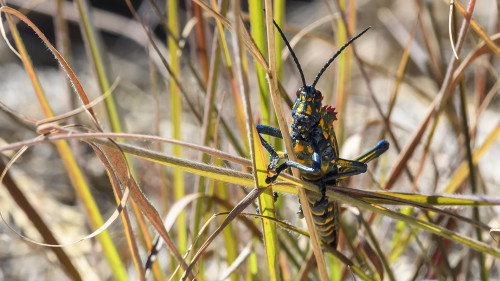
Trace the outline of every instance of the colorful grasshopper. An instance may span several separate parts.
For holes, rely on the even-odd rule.
[[[338,242],[339,216],[339,209],[337,201],[329,201],[325,194],[327,185],[335,185],[342,179],[358,174],[366,172],[367,167],[366,163],[378,157],[389,148],[389,143],[384,140],[379,141],[376,146],[354,160],[339,159],[339,150],[333,127],[333,121],[337,119],[335,109],[327,105],[322,106],[323,97],[320,91],[315,89],[316,84],[323,73],[332,62],[345,48],[369,29],[369,27],[343,45],[324,66],[316,77],[312,85],[307,85],[300,65],[290,45],[279,26],[275,23],[295,62],[302,78],[302,87],[297,90],[295,102],[292,111],[293,121],[290,130],[290,136],[292,141],[297,162],[287,160],[278,166],[280,155],[286,158],[286,154],[276,152],[274,148],[262,138],[261,134],[282,138],[281,130],[265,125],[256,125],[262,144],[270,153],[269,169],[276,173],[266,179],[267,184],[275,181],[281,172],[290,167],[297,168],[303,180],[317,184],[321,191],[321,197],[318,201],[308,198],[315,224],[321,239],[330,246],[336,247]],[[303,212],[300,208],[299,215]]]

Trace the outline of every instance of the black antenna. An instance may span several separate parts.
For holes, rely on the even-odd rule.
[[[367,30],[371,28],[371,26],[368,27],[360,33],[351,39],[340,48],[330,59],[323,67],[317,75],[312,85],[313,90],[314,89],[316,84],[321,76],[328,67],[341,52],[349,45],[358,38],[364,34]]]
[[[285,43],[293,58],[299,71],[302,81],[304,88],[306,85],[306,83],[304,75],[298,60],[296,56],[284,34],[278,25],[273,18],[273,22],[280,34]]]

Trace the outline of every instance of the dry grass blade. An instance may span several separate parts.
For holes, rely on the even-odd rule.
[[[37,138],[13,143],[0,147],[0,152],[20,149],[23,146],[56,141],[66,139],[77,139],[81,140],[92,139],[100,140],[102,142],[110,142],[105,139],[130,139],[156,142],[173,144],[181,146],[202,152],[212,156],[218,157],[225,160],[248,167],[251,167],[251,160],[237,156],[212,148],[182,141],[164,138],[156,136],[136,134],[120,133],[84,133],[76,131],[70,131],[54,124],[45,124],[44,128],[49,131],[54,130],[60,133],[56,135],[52,134],[48,135],[44,138]],[[126,147],[132,148],[132,145],[122,144]],[[62,132],[66,132],[66,134],[62,134]]]
[[[382,213],[399,221],[403,221],[407,223],[446,238],[454,240],[456,242],[462,243],[476,250],[498,257],[500,257],[500,250],[482,242],[477,241],[458,233],[437,225],[396,212],[388,209],[379,205],[367,203],[367,202],[347,196],[336,193],[328,190],[327,195],[332,198],[373,211],[378,213]]]
[[[69,77],[72,83],[80,97],[85,105],[89,105],[89,101],[79,81],[76,77],[74,73],[67,63],[64,58],[54,47],[36,25],[35,25],[27,18],[22,14],[16,10],[5,6],[0,7],[0,22],[2,13],[8,13],[13,15],[17,17],[28,25],[42,40],[54,55],[64,69],[66,73]],[[91,119],[96,127],[99,128],[99,124],[91,107],[88,111],[90,115]],[[0,28],[2,35],[6,40],[8,43],[3,25],[1,23]],[[9,43],[9,46],[19,55],[13,48]]]
[[[187,195],[173,205],[164,220],[165,230],[166,228],[167,232],[171,230],[174,225],[175,221],[178,217],[180,213],[186,209],[189,204],[198,199],[203,197],[205,195],[202,193],[195,193]],[[164,243],[164,240],[162,240],[160,235],[157,234],[155,238],[151,249],[150,250],[150,254],[146,260],[144,269],[146,273],[146,277],[147,277],[152,266],[154,261],[156,260],[156,256],[160,250]]]
[[[141,211],[149,220],[164,240],[173,254],[184,270],[187,270],[187,265],[174,244],[171,239],[170,236],[166,230],[162,220],[156,209],[151,204],[144,195],[133,178],[131,177],[127,162],[126,162],[122,151],[113,147],[102,146],[101,148],[106,155],[106,157],[110,163],[113,163],[113,169],[116,173],[117,176],[122,183],[128,183],[124,186],[130,186],[131,197],[138,206]],[[192,274],[187,274],[190,280],[195,278]]]
[[[120,80],[118,77],[108,91],[99,96],[95,100],[91,101],[87,104],[82,105],[81,107],[70,111],[60,115],[44,119],[37,122],[36,123],[37,128],[37,132],[42,131],[45,124],[58,122],[63,120],[74,116],[82,112],[88,112],[88,110],[92,108],[104,100],[111,95],[114,90],[118,85]],[[51,129],[49,125],[46,129]]]
[[[411,206],[419,208],[423,210],[431,211],[436,213],[445,215],[452,218],[462,221],[481,229],[488,231],[492,228],[491,227],[479,221],[468,218],[449,211],[437,208],[429,204],[425,204],[401,198],[390,196],[383,194],[376,194],[366,191],[356,190],[352,189],[348,189],[341,187],[330,187],[328,188],[336,192],[340,192],[346,195],[351,196],[354,198],[368,198],[373,199],[366,201],[376,202],[371,200],[375,199],[382,199],[387,201],[381,203],[391,202]]]
[[[380,280],[384,280],[384,270],[383,265],[376,253],[371,246],[367,241],[363,240],[362,242],[361,240],[361,247],[368,257],[369,260],[375,268],[376,271]],[[395,280],[393,276],[390,280]]]
[[[209,6],[204,2],[200,0],[194,0],[194,2],[204,9],[204,10],[208,12],[215,18],[223,24],[229,31],[232,31],[232,26],[229,20],[225,17],[221,15],[216,11]]]
[[[482,42],[477,45],[461,63],[456,69],[453,74],[453,79],[450,84],[450,88],[455,88],[459,82],[463,75],[466,69],[479,57],[486,54],[489,54],[495,50],[490,48],[486,42]],[[500,44],[500,33],[493,35],[488,40],[496,44]]]
[[[252,244],[253,243],[249,242],[246,247],[242,249],[238,256],[233,263],[228,266],[227,269],[220,274],[217,280],[219,281],[223,281],[228,279],[229,278],[231,274],[235,273],[244,263],[250,256],[252,253]]]
[[[297,275],[298,275],[297,280],[303,281],[308,280],[308,276],[311,270],[312,270],[316,260],[315,259],[314,252],[310,251],[307,256],[306,258],[306,262],[302,264],[299,271]]]
[[[368,258],[376,269],[381,280],[384,280],[384,270],[386,271],[389,279],[393,281],[397,280],[386,256],[386,253],[382,251],[381,246],[367,221],[361,215],[361,221],[365,231],[368,235],[368,237],[373,244],[373,248],[364,238],[361,242],[361,246],[362,246]]]
[[[274,26],[272,16],[272,8],[271,1],[267,0],[265,2],[266,14],[266,24],[268,40],[269,72],[268,71],[269,88],[273,105],[277,116],[280,131],[288,133],[283,133],[283,140],[285,144],[285,148],[289,152],[288,156],[290,161],[296,161],[296,158],[293,152],[294,151],[288,131],[288,126],[283,113],[281,102],[279,94],[276,70],[276,52],[274,48],[275,37],[274,36]],[[325,281],[329,279],[321,249],[317,232],[315,232],[310,208],[308,204],[304,204],[303,209],[308,229],[310,230],[311,236],[311,242],[320,275],[321,280]],[[297,187],[299,197],[302,202],[307,202],[307,196],[304,189],[300,187]],[[292,171],[294,176],[298,178],[299,174],[298,170],[294,168]]]
[[[206,249],[211,243],[221,232],[228,224],[236,218],[238,214],[239,214],[250,205],[253,201],[257,199],[260,194],[266,190],[264,189],[252,189],[250,193],[241,200],[229,214],[228,216],[216,230],[210,236],[207,240],[200,248],[191,261],[184,274],[181,280],[186,280],[187,276],[191,273],[191,271],[203,253]]]
[[[481,146],[473,152],[473,158],[472,160],[474,164],[478,163],[480,158],[486,153],[500,136],[500,123],[498,123],[492,131],[487,137]],[[444,192],[449,193],[454,193],[460,185],[467,177],[469,172],[468,168],[467,163],[464,162],[457,168],[452,176],[451,176],[448,184],[444,190]]]
[[[7,280],[46,279],[180,280],[339,280],[494,280],[500,276],[495,266],[498,258],[498,177],[500,123],[498,106],[500,39],[495,8],[483,1],[411,1],[402,5],[387,1],[311,1],[260,1],[194,0],[191,6],[175,1],[144,1],[139,5],[127,0],[116,5],[81,0],[71,3],[63,0],[31,5],[19,0],[7,1],[14,8],[0,7],[4,30],[0,31],[9,46],[0,72],[0,154],[7,165],[0,198],[1,214],[10,227],[35,241],[59,246],[98,231],[102,234],[66,249],[33,245],[12,233],[0,239],[2,276]],[[270,171],[253,122],[277,128],[285,135],[298,118],[292,111],[298,85],[314,77],[336,49],[368,25],[373,27],[329,65],[317,84],[326,104],[336,107],[339,119],[333,122],[340,160],[334,163],[344,172],[355,172],[355,168],[341,166],[349,160],[365,161],[375,140],[388,138],[391,147],[365,174],[339,176],[346,187],[328,186],[326,196],[339,204],[338,251],[318,240],[315,225],[295,215],[301,200],[320,198],[317,184],[293,176],[291,169],[282,172],[270,188],[264,181],[276,172]],[[271,23],[273,18],[291,42],[303,75],[290,57],[285,64],[276,55],[286,46]],[[116,101],[116,116],[125,132],[105,132],[105,128],[118,128],[107,116],[109,97]],[[267,142],[286,160],[291,145],[272,135]],[[295,153],[316,149],[306,141],[295,143]],[[101,90],[114,75],[121,78],[109,91]],[[57,53],[48,40],[54,40],[57,50],[84,50],[88,52]],[[96,79],[94,67],[110,70]],[[42,106],[30,102],[36,93]],[[174,150],[181,148],[183,154],[175,156]],[[66,33],[59,30],[68,21]],[[174,176],[184,182],[174,185]],[[279,192],[276,202],[270,192]],[[61,68],[51,59],[52,51]],[[155,277],[147,276],[151,266]]]
[[[51,231],[42,218],[19,188],[6,169],[7,168],[3,161],[0,161],[0,170],[4,176],[0,181],[5,187],[20,208],[24,211],[47,244],[56,245],[60,244],[54,236]],[[64,250],[59,247],[52,247],[51,249],[57,257],[67,275],[74,280],[82,280],[81,276]]]
[[[66,142],[57,142],[55,144],[69,176],[75,189],[83,203],[93,228],[98,229],[102,228],[103,221],[94,199],[90,193],[89,188],[70,148]],[[9,15],[7,18],[18,50],[21,57],[24,68],[27,72],[38,99],[44,115],[49,118],[54,115],[35,71],[24,44],[15,25],[13,23]],[[50,43],[42,32],[29,20],[23,15],[15,10],[8,7],[2,6],[0,9],[0,18],[2,13],[13,15],[25,22],[42,40],[49,48],[63,68],[66,73],[69,77],[78,93],[85,104],[88,104],[88,99],[83,90],[78,80],[69,66],[64,59]],[[122,262],[108,232],[104,231],[97,237],[104,249],[105,256],[109,263],[114,277],[118,280],[126,280],[126,273]],[[100,128],[91,108],[88,110],[89,116],[96,127]],[[5,33],[2,28],[3,35]]]
[[[116,221],[120,215],[127,201],[129,193],[127,189],[124,193],[120,203],[117,207],[113,214],[109,217],[107,221],[103,223],[100,227],[91,233],[85,236],[74,241],[62,244],[55,244],[39,242],[24,235],[15,229],[8,223],[0,212],[0,217],[6,226],[13,232],[24,240],[37,245],[46,247],[59,248],[68,246],[73,245],[85,240],[90,239],[104,232],[112,223]],[[8,171],[15,161],[20,158],[23,153],[30,147],[24,145],[10,160],[2,171],[0,178],[0,182],[2,182]],[[43,139],[43,136],[38,137]]]
[[[125,1],[132,12],[136,20],[140,25],[147,36],[149,42],[154,49],[156,53],[160,58],[162,63],[169,74],[172,80],[178,88],[182,94],[190,109],[192,114],[197,118],[198,122],[202,123],[201,122],[201,116],[191,100],[188,95],[172,66],[168,63],[166,59],[153,39],[149,31],[144,24],[137,15],[135,10],[129,0]]]
[[[268,68],[266,61],[260,53],[258,48],[256,46],[251,37],[246,34],[243,35],[245,45],[250,53],[259,63],[263,68],[267,70]],[[200,0],[194,0],[194,2],[201,6],[201,7],[207,11],[216,18],[218,22],[222,23],[228,30],[232,32],[233,28],[229,20]]]
[[[448,29],[450,41],[450,44],[454,55],[457,60],[459,60],[459,59],[455,46],[453,38],[452,26],[452,22],[454,6],[454,1],[452,0],[450,0],[449,20],[448,23]]]
[[[397,161],[389,175],[385,187],[386,189],[390,189],[400,175],[402,170],[406,165],[427,128],[429,122],[435,113],[436,107],[438,112],[440,112],[444,102],[448,100],[449,96],[452,92],[450,87],[457,61],[453,58],[451,58],[443,81],[439,92],[437,96],[429,107],[424,117],[420,123],[407,144],[400,153]],[[468,19],[464,20],[457,43],[456,48],[457,52],[459,53],[463,45],[469,21],[473,11],[468,11]],[[433,132],[437,123],[438,115],[430,132]]]
[[[117,203],[121,206],[120,213],[127,237],[127,241],[130,249],[133,261],[139,280],[145,281],[145,274],[141,264],[139,263],[140,257],[138,248],[134,238],[134,233],[132,229],[130,220],[126,206],[126,204],[130,190],[130,185],[128,184],[132,178],[130,171],[127,171],[127,182],[120,182],[117,176],[121,171],[115,170],[104,151],[98,146],[92,143],[89,143],[98,157],[106,168],[112,185]],[[121,161],[126,162],[124,158]],[[121,188],[125,190],[122,192]]]
[[[469,6],[467,10],[463,8],[459,2],[454,2],[455,6],[462,15],[470,20],[470,24],[473,29],[484,41],[487,46],[495,53],[497,57],[500,57],[500,48],[492,42],[484,31],[478,24],[475,20],[471,18],[472,14],[473,13],[469,10],[470,8]],[[470,1],[469,4],[470,6],[470,3],[475,3],[475,1]]]

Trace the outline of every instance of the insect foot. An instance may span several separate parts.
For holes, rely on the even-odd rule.
[[[278,175],[279,174],[276,174],[272,176],[268,176],[265,181],[268,185],[269,184],[273,182],[277,179]]]
[[[299,209],[296,214],[298,215],[296,216],[300,219],[303,219],[304,217],[304,215],[301,204],[299,205]]]

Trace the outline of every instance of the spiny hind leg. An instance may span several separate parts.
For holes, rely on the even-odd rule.
[[[337,179],[339,180],[361,173],[365,173],[366,169],[364,171],[359,169],[361,165],[367,163],[377,158],[382,154],[387,151],[389,147],[389,143],[385,140],[381,140],[372,148],[363,154],[353,160],[337,159],[338,163],[337,165],[342,166],[339,170],[339,172],[337,175]]]
[[[357,161],[361,162],[366,163],[378,157],[382,154],[387,151],[389,147],[389,143],[385,140],[380,140],[375,146],[366,152],[355,159]]]

